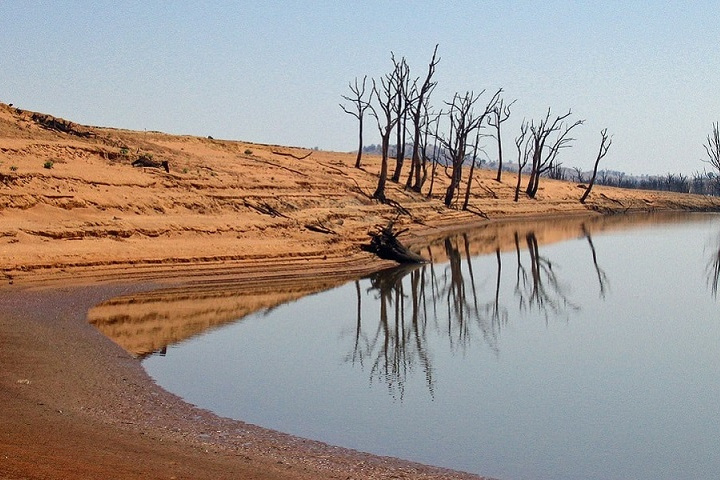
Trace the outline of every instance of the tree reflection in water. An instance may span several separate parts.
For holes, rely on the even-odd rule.
[[[427,336],[430,331],[447,340],[451,353],[465,352],[478,342],[498,355],[500,330],[510,321],[510,313],[504,302],[513,301],[502,296],[502,263],[511,257],[502,255],[501,246],[495,247],[495,269],[485,272],[477,272],[470,246],[472,242],[466,233],[442,241],[445,263],[433,257],[433,250],[428,247],[426,255],[431,261],[425,265],[402,266],[376,273],[369,278],[370,286],[367,291],[379,302],[378,325],[363,324],[361,281],[356,282],[357,314],[353,348],[344,360],[369,370],[371,382],[385,382],[392,397],[402,400],[409,375],[418,370],[423,373],[428,391],[434,397],[434,376],[431,351],[428,346]],[[514,233],[515,283],[513,290],[519,313],[536,311],[548,322],[551,317],[567,316],[581,307],[569,299],[569,288],[562,280],[552,261],[541,254],[538,240],[534,232],[519,232]],[[605,299],[608,282],[607,276],[600,266],[589,229],[582,225],[581,231],[588,243],[599,284],[600,298]]]
[[[713,298],[717,298],[718,291],[718,287],[720,283],[720,234],[718,234],[713,245],[713,252],[707,265],[706,270],[706,276],[708,287],[710,288]]]

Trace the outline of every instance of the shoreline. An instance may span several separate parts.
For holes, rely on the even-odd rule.
[[[3,338],[0,360],[5,367],[1,379],[0,397],[7,409],[0,433],[1,450],[7,452],[0,463],[0,478],[94,478],[106,474],[118,478],[156,477],[173,478],[236,478],[240,477],[286,479],[323,478],[484,478],[398,459],[368,454],[305,439],[225,418],[195,407],[157,386],[144,370],[140,362],[86,321],[89,309],[109,298],[144,291],[198,285],[206,281],[229,282],[236,288],[275,288],[303,283],[306,292],[324,290],[394,264],[363,253],[355,256],[339,256],[329,263],[321,258],[305,261],[289,274],[287,261],[220,268],[199,263],[174,278],[167,278],[167,271],[148,269],[141,276],[113,277],[96,270],[91,277],[75,276],[79,283],[63,287],[64,277],[34,281],[27,277],[18,285],[2,288],[1,310],[0,327]],[[415,243],[468,228],[448,226],[413,232],[410,236]],[[495,222],[499,224],[532,221],[531,217]],[[600,220],[611,218],[590,214],[577,217]],[[157,458],[169,459],[167,464],[157,464]]]
[[[0,380],[0,394],[8,419],[0,429],[0,451],[6,452],[0,462],[0,478],[96,478],[103,472],[114,478],[272,478],[277,479],[324,478],[483,478],[477,476],[394,458],[377,456],[300,438],[219,416],[191,405],[156,385],[143,369],[140,362],[98,331],[85,317],[90,308],[106,299],[135,292],[182,285],[183,281],[126,283],[124,279],[114,278],[109,283],[93,286],[60,286],[56,283],[32,283],[4,290],[0,306],[4,313],[0,317],[0,332],[12,332],[11,339],[4,336],[0,360],[5,368]],[[225,271],[238,286],[247,281],[257,285],[292,285],[299,281],[308,281],[327,268],[311,261],[300,276],[287,276],[282,267],[266,270],[264,279],[251,278],[254,272],[231,269]],[[317,283],[314,290],[325,289],[387,266],[382,260],[365,269],[357,267]],[[157,458],[172,458],[161,470],[153,460]],[[194,279],[216,279],[213,275]]]
[[[0,478],[22,479],[169,478],[249,478],[266,479],[367,478],[481,478],[401,460],[364,454],[263,429],[196,409],[154,384],[138,361],[87,321],[88,310],[106,299],[144,289],[195,287],[208,280],[212,285],[267,293],[281,286],[301,283],[304,291],[325,289],[395,264],[360,250],[372,229],[396,219],[398,229],[409,229],[399,239],[411,247],[475,226],[487,229],[481,238],[492,245],[508,237],[500,222],[531,222],[538,218],[553,218],[558,225],[568,218],[608,219],[606,228],[613,228],[613,213],[720,210],[720,198],[595,186],[586,204],[578,203],[584,185],[544,178],[536,198],[513,201],[517,175],[508,171],[498,183],[492,170],[475,169],[469,212],[444,206],[442,196],[448,180],[441,170],[434,179],[434,194],[406,191],[402,184],[387,182],[386,195],[403,208],[378,203],[369,196],[377,184],[380,157],[367,155],[358,170],[354,154],[71,124],[75,133],[48,128],[32,114],[0,103],[0,357]],[[169,171],[131,166],[140,154],[169,162]]]

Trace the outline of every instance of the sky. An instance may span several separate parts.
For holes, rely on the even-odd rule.
[[[40,1],[0,0],[0,101],[22,108],[47,113],[83,124],[145,130],[340,151],[357,149],[357,121],[338,106],[355,77],[379,78],[392,69],[391,53],[407,59],[413,77],[423,77],[436,43],[440,59],[435,78],[438,83],[431,102],[438,109],[456,93],[485,91],[484,99],[500,87],[507,102],[515,99],[510,119],[502,126],[505,155],[514,153],[514,140],[523,119],[541,119],[549,107],[556,116],[572,110],[571,120],[583,119],[586,123],[574,131],[575,143],[558,158],[565,166],[591,169],[600,143],[600,131],[606,127],[614,142],[600,167],[635,174],[691,173],[710,169],[703,146],[714,122],[720,121],[720,1],[446,1],[206,1]],[[365,144],[380,143],[374,120],[369,118]],[[485,151],[491,161],[497,157],[490,138]]]

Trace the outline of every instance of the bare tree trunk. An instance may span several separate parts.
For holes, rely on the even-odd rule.
[[[425,79],[411,107],[412,111],[413,135],[414,140],[413,145],[411,174],[408,179],[408,185],[412,185],[412,190],[420,193],[426,177],[426,167],[421,169],[420,146],[420,139],[422,135],[423,123],[426,130],[425,135],[427,138],[427,131],[429,120],[428,109],[429,111],[429,97],[434,89],[436,82],[432,81],[436,66],[440,60],[437,56],[437,52],[439,45],[436,45],[430,62],[428,66],[428,71]],[[420,171],[425,169],[424,176]],[[411,178],[414,173],[414,179]]]
[[[363,119],[362,115],[359,119],[359,138],[358,151],[355,164],[355,168],[361,168],[361,162],[363,146]]]
[[[496,178],[496,182],[501,182],[502,178],[503,157],[502,154],[502,143],[500,139],[500,128],[499,123],[496,128],[498,137],[498,168]]]
[[[452,102],[448,104],[449,108],[448,115],[450,122],[450,131],[447,138],[441,141],[443,147],[449,154],[451,162],[451,168],[450,183],[446,191],[444,202],[446,206],[450,207],[461,182],[463,166],[468,146],[467,141],[470,134],[481,127],[485,119],[495,106],[502,91],[500,88],[493,96],[481,114],[476,115],[474,111],[474,105],[480,96],[468,91],[463,97],[456,93]]]
[[[501,182],[502,176],[503,160],[503,156],[501,136],[501,124],[509,118],[510,114],[510,108],[514,101],[507,105],[504,105],[504,100],[500,99],[500,100],[493,110],[493,114],[488,121],[489,125],[495,127],[495,137],[497,141],[498,151],[498,166],[496,178],[496,182]]]
[[[530,144],[529,139],[526,143],[526,138],[529,127],[528,121],[522,120],[520,136],[516,137],[515,142],[518,154],[518,169],[517,180],[515,190],[514,201],[518,203],[522,176],[522,172],[528,162],[529,152],[529,146]]]
[[[382,152],[381,167],[377,187],[372,197],[384,203],[386,199],[385,193],[385,189],[387,181],[388,171],[389,145],[389,137],[391,132],[387,130],[387,134],[382,136]]]
[[[399,93],[398,83],[400,66],[393,56],[394,69],[390,74],[386,74],[380,81],[380,86],[373,78],[373,94],[377,99],[379,107],[383,114],[382,122],[376,109],[371,105],[371,111],[376,120],[378,129],[382,140],[382,155],[381,168],[377,187],[373,195],[374,198],[384,203],[386,201],[385,190],[387,180],[389,149],[389,142],[392,131],[398,122],[398,118],[393,115],[393,106],[396,98]]]
[[[584,204],[586,200],[590,193],[595,181],[597,175],[598,167],[600,161],[607,153],[613,140],[607,135],[607,127],[601,131],[601,142],[598,154],[595,161],[592,175],[587,188],[581,198],[579,202]]]
[[[353,116],[359,120],[359,137],[357,157],[355,164],[355,168],[360,168],[362,155],[363,143],[363,120],[366,109],[371,108],[370,102],[371,102],[373,93],[371,92],[369,98],[365,101],[366,85],[367,76],[364,76],[361,86],[356,76],[354,84],[348,84],[353,96],[348,96],[342,95],[342,98],[352,103],[354,107],[354,111],[341,104],[340,105],[344,112]]]
[[[536,126],[533,122],[530,125],[531,136],[533,144],[532,159],[532,166],[529,180],[526,192],[530,198],[535,198],[539,187],[540,175],[554,167],[556,159],[560,150],[567,147],[574,139],[567,136],[573,128],[584,123],[584,121],[580,120],[569,126],[564,126],[564,120],[571,115],[570,111],[563,115],[556,117],[554,121],[550,124],[550,109],[548,109],[546,116]],[[555,140],[550,144],[547,143],[549,138],[552,134],[557,134]]]
[[[515,190],[514,201],[517,202],[519,201],[519,193],[521,185],[522,172],[522,168],[519,168],[517,177],[517,181]]]
[[[397,119],[396,142],[396,159],[395,168],[392,177],[393,182],[398,183],[404,162],[405,150],[405,141],[407,118],[409,95],[409,67],[404,57],[399,62],[393,57],[393,62],[395,66],[396,80],[396,91],[394,106],[394,112]]]
[[[462,210],[467,210],[468,208],[471,189],[474,171],[476,163],[478,149],[479,145],[480,135],[480,131],[479,128],[476,132],[476,136],[475,143],[473,149],[472,161],[471,166],[469,171],[467,185]]]

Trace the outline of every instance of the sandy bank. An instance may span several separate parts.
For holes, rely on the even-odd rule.
[[[368,158],[363,169],[353,169],[354,155],[294,148],[75,125],[75,133],[48,128],[27,113],[0,104],[0,257],[2,277],[0,300],[0,417],[0,478],[465,478],[457,473],[345,450],[222,418],[194,408],[154,385],[136,359],[85,321],[88,310],[105,300],[141,290],[215,283],[261,295],[283,286],[298,294],[330,287],[389,265],[360,250],[369,230],[394,218],[408,232],[402,237],[408,244],[422,244],[453,230],[510,219],[525,219],[548,214],[557,218],[615,212],[720,209],[716,198],[597,187],[586,206],[578,202],[583,190],[573,183],[544,181],[537,199],[512,202],[514,175],[496,183],[493,172],[480,171],[469,212],[445,208],[440,201],[445,175],[439,175],[434,196],[415,194],[391,183],[387,194],[410,213],[401,216],[393,206],[379,204],[366,197],[376,182],[378,158]],[[170,170],[131,167],[132,158],[147,154],[170,163]]]

